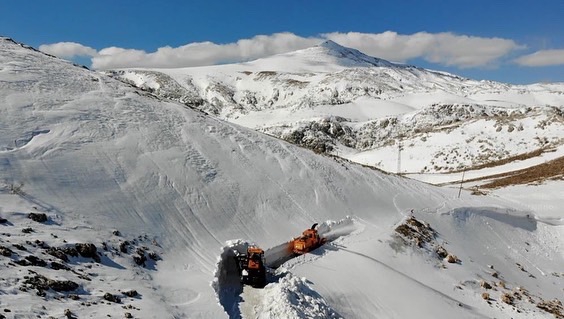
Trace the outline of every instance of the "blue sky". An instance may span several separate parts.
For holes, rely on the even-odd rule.
[[[28,44],[50,53],[100,69],[119,67],[181,67],[243,61],[310,46],[329,38],[343,45],[356,48],[368,54],[386,59],[449,72],[477,79],[486,79],[514,83],[528,83],[545,81],[564,82],[564,0],[512,1],[499,0],[451,1],[438,0],[382,1],[284,1],[275,3],[268,1],[140,1],[118,0],[74,1],[22,1],[1,1],[0,34]]]

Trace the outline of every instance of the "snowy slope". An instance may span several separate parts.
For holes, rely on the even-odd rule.
[[[552,316],[534,306],[538,302],[561,297],[564,235],[561,212],[529,209],[501,197],[473,197],[466,193],[457,201],[457,190],[438,188],[314,153],[285,142],[209,116],[178,103],[163,100],[105,76],[61,61],[3,38],[0,42],[0,216],[7,221],[1,224],[0,245],[14,251],[8,256],[0,256],[0,309],[9,309],[5,316],[33,317],[39,315],[62,317],[66,308],[78,317],[96,318],[127,313],[140,318],[282,318],[304,318],[330,314],[335,317],[356,318],[460,317],[545,318]],[[275,279],[261,291],[245,290],[239,295],[217,289],[223,253],[233,239],[255,242],[265,248],[281,245],[314,222],[341,220],[351,215],[359,227],[319,250],[287,262],[274,273]],[[446,263],[412,246],[397,244],[394,230],[413,208],[417,217],[428,221],[463,262],[443,268]],[[511,288],[524,285],[535,301],[513,308],[500,302],[493,291],[491,305],[481,298],[475,283],[483,276],[488,263],[492,263]],[[36,239],[49,246],[67,248],[79,243],[94,243],[99,248],[100,263],[86,257],[72,257],[66,264],[70,271],[52,269],[56,258],[45,253]],[[42,297],[31,288],[19,289],[27,276],[38,274],[52,279],[76,281],[80,288],[70,291],[80,298],[74,301],[69,292],[49,291]],[[132,257],[157,252],[159,259],[139,266]],[[49,261],[46,266],[16,264],[31,255]],[[28,212],[46,213],[49,221],[42,223],[27,219]],[[121,296],[120,303],[103,300],[106,291]],[[529,277],[514,264],[522,264],[535,278]],[[126,298],[125,291],[136,289],[140,295]],[[120,249],[125,239],[132,245],[124,252]],[[550,201],[562,202],[561,193]],[[534,218],[541,215],[550,224]],[[28,250],[12,248],[17,243]],[[243,289],[234,282],[233,290]]]
[[[227,120],[286,140],[322,153],[329,153],[391,172],[414,173],[440,173],[466,169],[542,149],[552,149],[563,144],[562,135],[564,100],[564,84],[512,85],[490,81],[477,81],[442,72],[394,63],[368,56],[358,51],[328,41],[314,47],[245,63],[193,68],[142,70],[123,70],[108,72],[113,76],[163,97],[181,102]],[[404,164],[398,165],[398,139],[402,142]]]

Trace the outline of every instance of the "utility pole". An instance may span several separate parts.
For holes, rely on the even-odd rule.
[[[397,174],[400,174],[401,170],[401,154],[402,146],[401,141],[398,140],[398,152],[397,169]]]
[[[458,196],[459,199],[460,197],[462,188],[465,174],[465,170],[464,169],[461,180],[460,185]]]

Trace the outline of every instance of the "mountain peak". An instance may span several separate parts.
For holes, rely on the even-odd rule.
[[[319,47],[336,50],[345,50],[349,49],[331,40],[327,40],[317,45]]]
[[[328,56],[332,58],[334,62],[340,65],[350,67],[372,67],[376,66],[378,67],[387,66],[385,67],[395,66],[394,64],[385,60],[367,55],[356,49],[343,46],[331,40],[327,40],[309,49],[314,52]]]

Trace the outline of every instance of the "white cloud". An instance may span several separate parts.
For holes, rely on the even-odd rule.
[[[512,40],[499,38],[488,38],[453,34],[448,32],[442,33],[434,33],[421,32],[409,35],[403,35],[390,31],[380,33],[360,33],[356,32],[323,34],[317,37],[303,37],[290,33],[277,33],[270,35],[259,35],[249,39],[243,39],[227,44],[218,44],[211,42],[192,43],[177,47],[162,47],[153,52],[115,47],[104,48],[98,52],[91,48],[75,43],[58,43],[40,47],[40,50],[60,56],[86,55],[92,57],[92,67],[96,69],[139,67],[187,67],[246,61],[286,52],[307,48],[329,39],[345,46],[357,49],[367,54],[393,61],[403,62],[416,58],[422,58],[433,63],[463,68],[489,66],[494,64],[509,53],[522,47]]]
[[[453,34],[449,32],[435,34],[424,32],[420,32],[409,35],[401,35],[391,31],[377,34],[361,33],[354,32],[344,33],[328,33],[323,36],[345,46],[356,48],[369,55],[380,57],[388,60],[402,62],[415,58],[421,58],[433,63],[464,68],[486,66],[495,62],[512,51],[523,47],[512,40],[499,38],[488,38]]]
[[[168,46],[159,48],[156,52],[149,53],[139,50],[115,48],[107,48],[100,51],[98,56],[94,57],[92,66],[96,69],[101,69],[135,67],[178,67],[211,65],[221,63],[246,61],[285,52],[306,48],[320,43],[322,39],[300,37],[291,33],[277,33],[272,35],[259,35],[249,39],[243,39],[234,43],[224,44],[217,44],[210,42],[204,42],[192,43],[174,48]]]
[[[93,57],[97,55],[96,50],[92,48],[78,43],[72,42],[60,42],[58,43],[42,45],[39,48],[40,51],[63,58],[72,58],[78,56],[88,56]]]
[[[519,57],[514,61],[520,65],[532,67],[543,66],[564,65],[564,49],[555,49],[551,50],[541,50],[531,54]]]

